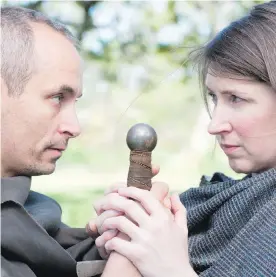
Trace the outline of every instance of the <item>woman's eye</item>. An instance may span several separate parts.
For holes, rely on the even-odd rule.
[[[230,95],[230,102],[234,103],[238,103],[242,101],[243,101],[243,99],[239,97],[238,97],[235,95]]]
[[[213,92],[208,92],[209,99],[210,97],[211,99],[211,100],[213,103],[214,104],[218,103],[217,102],[217,98],[216,94],[212,93]]]

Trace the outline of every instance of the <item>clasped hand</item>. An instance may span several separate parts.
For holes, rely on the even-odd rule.
[[[177,194],[168,197],[168,186],[163,183],[154,183],[151,191],[143,190],[121,184],[108,190],[104,198],[95,203],[94,207],[98,216],[97,219],[89,223],[90,229],[94,230],[97,229],[100,235],[96,240],[96,244],[102,257],[106,259],[112,251],[116,251],[130,260],[137,268],[144,277],[179,276],[195,276],[189,262],[188,253],[188,236],[186,216],[186,211]],[[116,238],[119,231],[126,235],[126,239]]]

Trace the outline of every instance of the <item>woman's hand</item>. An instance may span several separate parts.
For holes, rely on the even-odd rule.
[[[106,250],[105,246],[106,242],[118,235],[118,230],[109,230],[105,231],[102,229],[102,225],[105,220],[109,218],[125,215],[123,211],[117,211],[114,206],[113,203],[120,201],[123,197],[118,194],[118,189],[126,187],[126,183],[117,183],[108,188],[105,193],[105,197],[99,200],[94,204],[94,208],[99,217],[90,221],[87,225],[87,231],[90,236],[96,239],[95,243],[98,249],[99,254],[103,259],[107,259],[110,255],[111,251]],[[168,193],[168,188],[167,184],[159,182],[153,182],[151,192],[157,200],[158,199],[166,207],[170,210],[171,208],[171,204]],[[126,235],[124,239],[129,239]],[[113,209],[109,207],[114,207]]]
[[[98,217],[89,221],[86,226],[86,231],[92,238],[96,239],[101,235],[99,239],[96,240],[96,245],[98,249],[100,255],[103,259],[107,259],[109,256],[111,251],[106,251],[105,246],[104,248],[106,242],[116,236],[117,236],[118,232],[117,230],[110,230],[103,232],[101,228],[103,222],[108,218],[115,217],[124,214],[115,210],[107,210],[101,209],[105,201],[116,201],[116,197],[119,196],[117,192],[119,188],[127,187],[126,182],[117,182],[109,187],[104,194],[105,196],[94,204],[94,208]],[[168,189],[166,184],[164,187],[164,183],[154,182],[152,186],[151,192],[159,199],[165,203],[163,204],[170,209],[170,202],[168,197]],[[159,173],[160,167],[156,165],[152,165],[152,175],[155,176]]]
[[[151,192],[135,188],[129,187],[118,189],[118,196],[117,201],[112,202],[105,202],[103,209],[107,210],[112,209],[123,213],[127,216],[120,216],[105,219],[101,226],[103,234],[110,230],[118,230],[129,237],[129,241],[114,237],[110,239],[106,242],[105,247],[106,251],[116,251],[130,260],[137,268],[144,277],[179,276],[197,276],[194,272],[189,263],[188,252],[188,235],[186,217],[186,211],[176,194],[171,196],[171,212],[158,201]],[[102,240],[101,236],[96,240]]]

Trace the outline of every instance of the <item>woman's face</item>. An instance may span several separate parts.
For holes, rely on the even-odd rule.
[[[229,163],[232,169],[239,173],[251,173],[263,171],[270,168],[276,167],[276,92],[266,84],[250,80],[233,79],[221,77],[217,77],[207,74],[206,83],[210,97],[214,104],[211,110],[212,118],[208,130],[210,134],[215,135],[222,149],[228,157]]]

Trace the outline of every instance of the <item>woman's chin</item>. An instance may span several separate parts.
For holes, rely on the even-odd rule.
[[[229,165],[234,172],[244,174],[249,174],[255,172],[256,169],[254,165],[247,161],[237,160],[233,160],[229,159]]]
[[[245,174],[258,173],[264,172],[270,168],[272,168],[268,166],[270,165],[264,166],[264,164],[260,164],[254,163],[248,160],[240,160],[242,159],[237,160],[233,160],[229,159],[229,165],[232,169],[234,171],[237,173]]]

